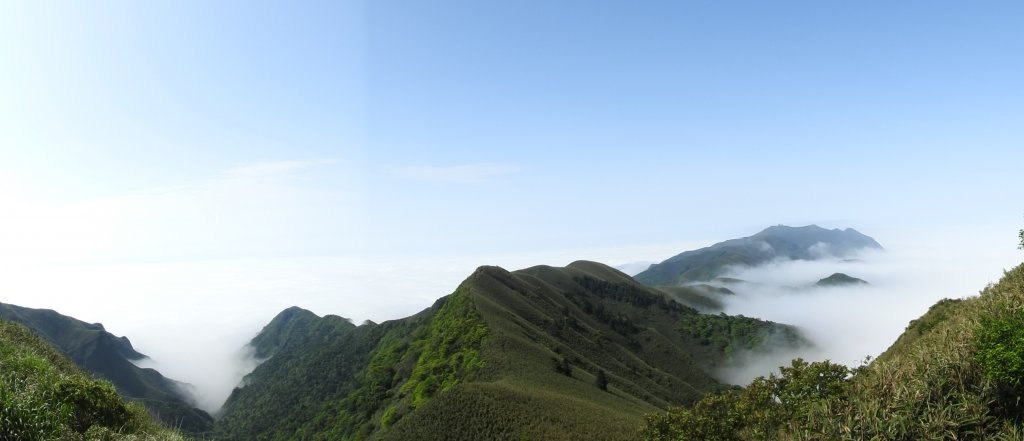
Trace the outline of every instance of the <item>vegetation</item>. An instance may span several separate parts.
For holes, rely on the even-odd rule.
[[[441,300],[430,309],[408,319],[377,325],[370,322],[358,327],[339,317],[319,318],[293,307],[283,312],[253,340],[253,344],[271,348],[274,355],[247,378],[249,385],[233,392],[217,425],[217,439],[364,439],[383,435],[406,415],[470,377],[484,365],[478,350],[488,331],[476,314],[466,288],[461,287],[455,293]]]
[[[132,440],[181,440],[181,435],[164,428],[152,420],[141,405],[123,401],[109,382],[91,378],[80,370],[45,341],[25,327],[6,320],[0,320],[0,440]]]
[[[145,358],[145,356],[137,352],[126,338],[114,336],[105,330],[101,324],[90,324],[49,310],[25,308],[7,304],[0,304],[0,318],[10,320],[27,327],[48,342],[80,368],[100,378],[110,381],[124,398],[142,403],[153,414],[170,427],[174,427],[190,434],[202,434],[212,429],[213,419],[203,411],[191,406],[186,396],[179,391],[182,384],[164,377],[156,370],[140,368],[131,362]]]
[[[776,376],[760,377],[744,389],[711,395],[689,407],[648,415],[642,434],[648,440],[719,439],[821,439],[850,440],[873,439],[1024,439],[1024,406],[1021,389],[1024,323],[1020,307],[1024,302],[1024,265],[1007,272],[999,283],[983,290],[979,296],[962,300],[943,300],[931,308],[926,315],[910,324],[898,341],[873,362],[852,370],[825,362],[807,364],[799,360]]]
[[[481,267],[448,296],[420,314],[401,320],[355,326],[342,318],[320,317],[292,308],[278,315],[252,342],[273,355],[246,378],[246,385],[232,393],[214,431],[217,439],[467,440],[574,439],[613,440],[637,439],[643,414],[665,408],[672,402],[688,403],[723,387],[707,374],[704,362],[728,359],[723,349],[701,344],[680,330],[680,323],[701,316],[697,311],[670,300],[662,291],[641,285],[616,270],[591,262],[576,262],[565,268],[536,267],[512,273],[496,267]],[[741,320],[761,332],[782,327],[753,319]]]
[[[752,350],[762,347],[768,339],[774,339],[773,343],[783,343],[789,345],[795,345],[801,343],[801,338],[794,328],[743,316],[744,315],[731,316],[721,313],[717,315],[705,314],[688,316],[681,321],[680,328],[681,332],[696,340],[701,345],[710,346],[724,354],[730,355],[739,350]]]
[[[661,441],[698,439],[705,440],[773,439],[789,421],[806,418],[817,401],[843,395],[849,384],[846,379],[850,372],[845,366],[824,362],[807,363],[801,359],[795,359],[789,367],[782,367],[779,376],[759,377],[743,390],[731,390],[703,398],[689,408],[676,407],[665,413],[649,414],[643,432],[644,439]]]

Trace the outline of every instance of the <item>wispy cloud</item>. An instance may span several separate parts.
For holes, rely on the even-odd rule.
[[[290,160],[284,161],[262,162],[243,164],[223,171],[223,175],[230,178],[242,178],[263,177],[278,176],[291,174],[301,170],[335,162],[330,159],[320,159],[318,160]]]
[[[408,166],[398,166],[392,167],[392,172],[404,178],[425,181],[470,184],[477,184],[487,182],[497,177],[514,173],[520,170],[518,166],[510,164],[494,163],[484,163],[480,164],[471,164],[448,166],[428,166],[424,165]]]

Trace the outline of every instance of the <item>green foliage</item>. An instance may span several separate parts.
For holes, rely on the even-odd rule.
[[[275,342],[276,353],[246,378],[246,386],[234,392],[217,424],[216,438],[225,440],[274,439],[387,440],[520,440],[635,440],[644,414],[668,406],[669,402],[688,403],[722,387],[697,362],[722,358],[718,349],[699,345],[678,330],[680,321],[698,312],[670,300],[661,291],[638,284],[611,268],[591,262],[575,262],[566,268],[536,267],[511,273],[496,267],[481,267],[449,296],[414,317],[374,325],[332,327],[323,319],[270,326],[289,337],[260,339]],[[767,329],[778,326],[761,321]]]
[[[408,319],[379,325],[368,323],[358,327],[339,317],[315,318],[293,309],[283,312],[265,331],[282,335],[260,335],[253,341],[273,343],[274,355],[249,376],[250,385],[233,393],[216,428],[217,439],[364,439],[380,436],[412,411],[471,377],[484,365],[479,349],[488,332],[476,312],[468,292],[461,288],[428,310]]]
[[[788,421],[806,417],[811,406],[818,401],[845,396],[850,371],[844,366],[827,362],[808,363],[800,359],[794,359],[790,367],[780,367],[780,374],[757,378],[743,390],[731,390],[705,397],[689,408],[673,408],[668,412],[648,415],[642,432],[645,440],[660,441],[701,439],[710,440],[773,439]]]
[[[795,343],[801,340],[799,335],[789,327],[780,327],[771,322],[745,317],[743,315],[731,316],[721,313],[717,315],[708,314],[690,315],[683,318],[679,328],[684,334],[696,340],[699,344],[712,347],[728,355],[738,350],[750,350],[760,347],[768,336],[778,334],[785,343]]]
[[[980,366],[985,376],[999,384],[1014,388],[1021,386],[1024,379],[1024,313],[1017,312],[1003,317],[982,317],[979,328],[976,332],[977,339],[976,343],[977,349],[975,360]]]
[[[86,376],[48,344],[23,326],[0,319],[0,440],[103,439],[181,439],[180,435],[164,429],[155,423],[140,405],[124,403],[110,383]]]
[[[483,361],[480,357],[479,348],[487,333],[487,328],[479,319],[467,294],[457,292],[447,298],[446,303],[430,323],[426,338],[413,342],[410,349],[420,354],[410,378],[399,390],[403,393],[413,392],[412,406],[417,407],[436,394],[449,390],[465,378],[483,366]]]
[[[550,441],[628,441],[638,439],[637,428],[639,417],[609,408],[600,401],[588,399],[585,393],[533,390],[527,384],[499,381],[464,383],[421,407],[395,424],[392,430],[381,438],[387,441],[428,440],[449,441],[518,441],[524,439]],[[605,400],[614,400],[613,394],[598,391],[589,383],[578,382],[590,393]],[[555,377],[568,382],[575,381],[551,372]]]
[[[6,304],[0,304],[0,317],[24,325],[49,343],[79,367],[100,378],[110,381],[121,395],[128,399],[143,403],[152,414],[162,419],[164,423],[190,433],[201,433],[212,429],[213,421],[208,414],[189,405],[173,380],[169,380],[154,370],[139,368],[130,361],[145,357],[133,349],[129,341],[106,332],[102,325],[86,323],[51,310],[27,308]]]

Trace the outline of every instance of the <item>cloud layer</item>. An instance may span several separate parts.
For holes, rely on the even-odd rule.
[[[875,357],[890,346],[910,322],[925,313],[932,304],[943,298],[962,298],[976,294],[988,284],[998,281],[1003,271],[1020,263],[1020,256],[999,229],[991,233],[976,232],[971,236],[938,236],[949,240],[930,241],[924,235],[889,247],[889,251],[863,254],[858,260],[782,261],[754,268],[734,268],[729,276],[753,282],[729,287],[736,292],[736,296],[726,298],[725,311],[730,314],[742,314],[797,326],[816,344],[815,348],[769,356],[747,355],[719,374],[724,380],[744,385],[757,375],[766,375],[796,356],[814,360],[828,359],[848,365],[856,365],[868,356]],[[814,287],[814,282],[837,272],[866,280],[869,286]]]

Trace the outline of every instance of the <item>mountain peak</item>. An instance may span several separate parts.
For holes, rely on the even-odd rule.
[[[826,229],[816,225],[792,227],[779,224],[769,227],[751,236],[717,243],[709,247],[681,253],[649,268],[635,277],[637,281],[649,285],[674,285],[692,282],[708,281],[723,274],[730,266],[756,266],[776,259],[813,260],[829,257],[845,257],[865,249],[882,249],[881,245],[871,237],[862,234],[852,228],[840,229]]]
[[[254,349],[254,356],[258,359],[265,359],[274,355],[281,347],[285,345],[296,330],[306,328],[321,318],[309,310],[296,306],[292,306],[280,312],[248,343]]]

